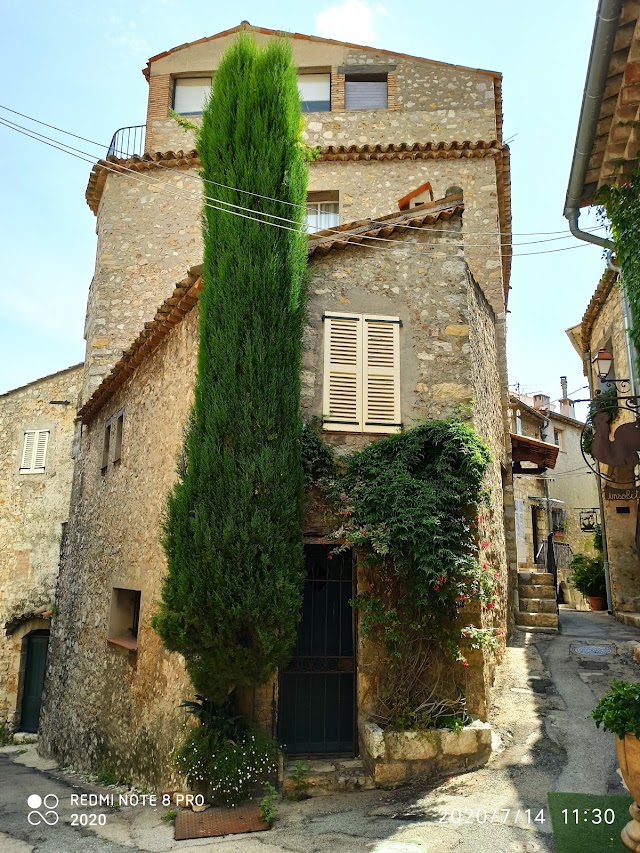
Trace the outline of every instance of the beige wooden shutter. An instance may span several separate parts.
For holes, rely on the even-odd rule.
[[[399,318],[363,315],[364,356],[363,387],[364,432],[395,433],[401,431],[399,351]]]
[[[42,431],[38,431],[35,446],[34,460],[33,467],[34,471],[44,471],[45,467],[47,448],[48,447],[49,431],[40,430]]]
[[[21,466],[20,465],[21,470],[29,470],[32,468],[34,451],[36,440],[36,431],[26,431],[24,434],[24,442]]]
[[[325,318],[323,419],[324,428],[328,430],[358,432],[362,432],[362,319],[360,315],[326,313]]]

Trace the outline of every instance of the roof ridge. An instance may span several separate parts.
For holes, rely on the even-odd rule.
[[[276,30],[254,26],[245,21],[234,27],[191,42],[186,42],[148,58],[146,67],[141,72],[149,80],[151,63],[184,49],[208,42],[243,31],[257,33],[270,36],[285,36],[297,39],[362,49],[421,62],[440,67],[453,68],[482,74],[501,80],[503,76],[500,72],[426,58],[367,45],[358,44],[350,42],[282,30]]]

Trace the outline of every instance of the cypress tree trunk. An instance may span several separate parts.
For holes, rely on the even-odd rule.
[[[199,143],[205,194],[229,203],[295,220],[296,225],[270,219],[295,231],[278,228],[205,206],[203,216],[204,257],[203,288],[200,298],[200,338],[194,406],[187,432],[179,480],[169,497],[163,538],[169,569],[163,586],[161,607],[153,622],[168,649],[182,653],[196,692],[219,701],[232,686],[246,687],[263,683],[286,658],[293,643],[300,611],[303,570],[301,534],[303,485],[299,388],[307,241],[300,226],[306,195],[306,166],[300,136],[302,126],[296,73],[287,44],[277,40],[261,51],[249,37],[240,37],[222,58],[210,100],[205,109]],[[278,201],[238,192],[243,189]],[[258,213],[240,212],[259,219]]]

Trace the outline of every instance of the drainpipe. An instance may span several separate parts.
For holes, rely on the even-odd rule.
[[[600,476],[596,476],[600,514],[603,552],[603,562],[605,577],[607,604],[607,609],[609,614],[613,614],[610,573],[609,566],[605,515],[604,510],[604,503],[602,489],[602,480]],[[592,366],[591,359],[591,352],[590,350],[583,354],[583,360],[584,370],[588,378],[589,394],[590,399],[594,400],[594,387]],[[600,471],[600,464],[596,459],[597,470]]]
[[[623,0],[600,0],[596,20],[585,86],[565,204],[564,215],[569,222],[571,233],[577,238],[613,250],[613,243],[606,239],[580,230],[578,223],[589,161],[595,137],[599,114],[620,17]]]

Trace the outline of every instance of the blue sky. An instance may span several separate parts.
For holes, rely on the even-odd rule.
[[[438,4],[387,4],[364,0],[265,3],[248,0],[234,4],[169,0],[113,0],[107,3],[44,0],[37,4],[0,0],[2,15],[0,66],[3,83],[1,104],[107,145],[116,129],[145,122],[147,84],[140,72],[150,55],[248,21],[255,25],[326,36],[459,64],[501,71],[504,76],[505,139],[511,139],[514,234],[568,231],[562,213],[597,4],[596,0],[539,0],[534,4],[509,2],[495,8],[472,0]],[[95,219],[83,199],[91,166],[0,126],[0,251],[0,393],[84,359],[83,327],[87,292],[93,272],[95,251]],[[567,251],[514,258],[509,321],[509,380],[529,392],[541,391],[556,399],[560,394],[559,375],[568,375],[570,392],[585,385],[580,363],[563,330],[579,321],[604,268],[601,251],[571,239],[514,248],[517,253],[572,247]],[[98,160],[104,149],[76,142]],[[514,242],[541,240],[539,236],[515,236]],[[0,110],[0,117],[24,123],[22,119]]]

